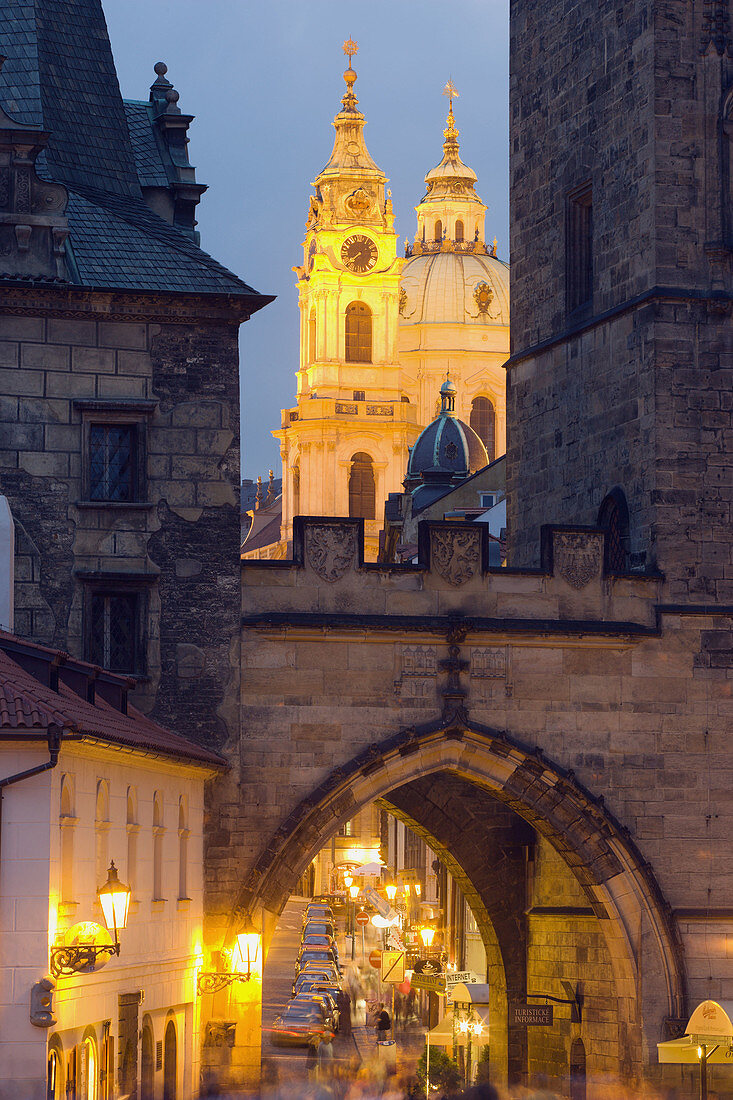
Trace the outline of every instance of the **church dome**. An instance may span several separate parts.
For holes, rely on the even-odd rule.
[[[509,326],[509,265],[491,254],[478,254],[466,251],[438,251],[412,256],[404,263],[400,283],[400,326],[424,323],[449,323]]]
[[[489,461],[486,449],[477,433],[468,425],[456,417],[454,412],[456,388],[448,378],[441,387],[441,412],[421,433],[410,451],[405,486],[413,490],[413,503],[418,510],[426,506],[453,486],[487,465]]]

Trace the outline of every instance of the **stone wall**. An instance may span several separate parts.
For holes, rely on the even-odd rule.
[[[538,530],[542,522],[595,523],[603,497],[618,486],[629,501],[629,567],[664,571],[672,598],[731,600],[731,391],[733,354],[730,312],[732,250],[726,219],[726,163],[719,111],[733,80],[730,28],[716,35],[715,5],[690,5],[680,0],[632,0],[594,4],[512,2],[511,151],[512,357],[508,374],[508,475],[510,560],[517,565],[538,563]],[[569,192],[588,181],[593,193],[593,298],[587,309],[569,314],[566,302],[566,240]]]
[[[682,951],[691,938],[685,913],[695,911],[695,935],[720,921],[733,900],[728,897],[730,800],[727,795],[731,619],[706,609],[691,616],[664,604],[662,578],[604,575],[601,532],[563,528],[544,533],[543,570],[489,569],[480,528],[439,522],[420,529],[421,559],[417,567],[360,564],[357,521],[309,521],[301,524],[294,562],[244,564],[242,740],[230,773],[217,782],[207,869],[212,883],[210,919],[222,932],[250,906],[263,906],[267,931],[304,867],[339,824],[365,802],[427,775],[455,772],[498,797],[549,842],[580,885],[573,892],[540,898],[543,907],[585,902],[570,943],[555,935],[563,925],[546,914],[530,917],[528,963],[537,979],[575,977],[591,966],[586,1032],[598,1040],[595,1068],[652,1072],[652,1045],[667,1034],[665,1017],[680,1018],[707,983],[708,966],[713,966],[719,996],[733,996],[721,941],[709,939],[712,961],[702,966],[698,950]],[[589,824],[580,826],[582,815],[574,783],[587,792]],[[612,973],[617,1017],[603,1015]],[[420,825],[431,836],[441,832],[428,807]],[[485,746],[498,755],[488,771],[482,761]],[[566,776],[545,788],[549,769]],[[651,880],[625,879],[648,868]],[[664,948],[655,937],[668,921]]]
[[[217,747],[237,732],[239,560],[238,333],[243,307],[215,299],[112,295],[34,293],[32,302],[18,290],[7,293],[0,321],[0,489],[9,499],[16,525],[16,632],[33,640],[87,656],[85,605],[91,583],[106,578],[122,589],[131,584],[144,593],[143,660],[133,702],[172,727]],[[84,418],[113,419],[119,413],[132,416],[139,425],[142,469],[139,491],[133,503],[92,503],[86,498]]]

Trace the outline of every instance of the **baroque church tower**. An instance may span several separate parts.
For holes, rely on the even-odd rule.
[[[349,57],[342,107],[334,121],[336,134],[331,158],[316,178],[308,214],[302,266],[297,267],[300,313],[300,365],[297,378],[297,405],[283,411],[281,429],[272,433],[280,440],[283,474],[282,551],[291,540],[294,515],[348,515],[365,519],[365,550],[368,557],[376,557],[382,500],[401,485],[409,449],[420,431],[417,409],[405,393],[397,355],[399,280],[403,260],[397,257],[391,193],[385,190],[387,178],[367,151],[363,133],[365,122],[353,90],[357,74],[350,63],[357,46],[349,40],[343,49]]]

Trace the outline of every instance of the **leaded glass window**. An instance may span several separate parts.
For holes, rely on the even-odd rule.
[[[90,633],[89,657],[92,662],[112,671],[131,673],[136,671],[137,644],[138,594],[94,593],[91,598]]]
[[[137,434],[135,425],[123,424],[102,424],[92,423],[89,430],[89,474],[90,500],[126,502],[135,500],[135,467]]]

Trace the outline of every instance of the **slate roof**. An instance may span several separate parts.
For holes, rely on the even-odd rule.
[[[0,0],[0,52],[7,57],[0,73],[0,105],[17,122],[49,131],[51,136],[37,163],[38,174],[66,185],[69,192],[69,281],[102,289],[132,289],[205,294],[223,293],[247,298],[252,311],[270,301],[214,259],[145,205],[141,186],[168,186],[169,182],[146,104],[134,102],[123,104],[100,0]]]
[[[15,732],[19,735],[45,732],[51,724],[59,725],[67,735],[77,739],[86,737],[181,760],[213,765],[220,767],[227,763],[221,756],[167,730],[131,706],[125,715],[98,696],[93,705],[77,694],[66,684],[61,682],[57,691],[41,682],[0,648],[0,730]],[[31,645],[15,638],[14,643],[32,649]],[[0,642],[11,637],[3,632]]]

